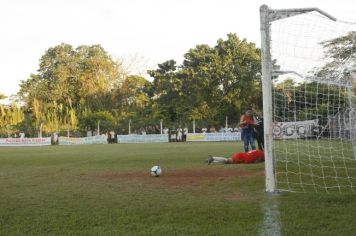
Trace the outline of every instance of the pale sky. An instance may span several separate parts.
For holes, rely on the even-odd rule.
[[[219,38],[225,38],[228,33],[235,33],[240,37],[260,45],[259,16],[259,8],[263,3],[274,9],[317,7],[341,20],[356,22],[356,3],[352,0],[300,0],[296,1],[278,0],[249,0],[245,1],[229,0],[0,0],[0,66],[1,70],[0,79],[0,92],[8,96],[18,92],[20,80],[28,80],[30,73],[36,73],[39,66],[39,60],[48,48],[53,47],[61,43],[66,43],[74,46],[100,44],[114,58],[127,58],[135,56],[143,59],[145,68],[139,68],[141,72],[147,69],[155,69],[156,65],[170,59],[176,60],[178,64],[182,63],[184,53],[198,44],[208,44],[213,46]]]

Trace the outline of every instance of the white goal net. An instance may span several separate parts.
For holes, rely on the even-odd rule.
[[[309,12],[271,21],[271,30],[270,51],[273,64],[272,83],[272,104],[274,173],[276,190],[283,191],[308,192],[312,191],[319,192],[356,192],[356,101],[355,97],[356,51],[356,24],[346,22],[334,21],[316,11]]]

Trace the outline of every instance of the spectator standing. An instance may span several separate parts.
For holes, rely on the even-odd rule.
[[[241,116],[240,120],[241,134],[242,139],[244,143],[244,148],[245,152],[248,152],[249,151],[249,147],[251,146],[251,150],[255,150],[254,135],[254,131],[255,121],[254,119],[252,110],[248,109],[245,114]]]
[[[260,112],[259,112],[256,117],[256,125],[254,131],[256,133],[254,133],[258,146],[259,150],[264,150],[264,129],[263,118],[263,114]]]

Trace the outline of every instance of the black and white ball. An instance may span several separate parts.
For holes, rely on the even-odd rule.
[[[151,169],[151,176],[156,177],[160,176],[162,174],[162,170],[160,166],[153,166]]]

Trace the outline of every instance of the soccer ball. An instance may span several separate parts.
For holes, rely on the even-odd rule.
[[[160,176],[162,174],[162,170],[160,166],[153,166],[151,169],[151,176],[156,177]]]

